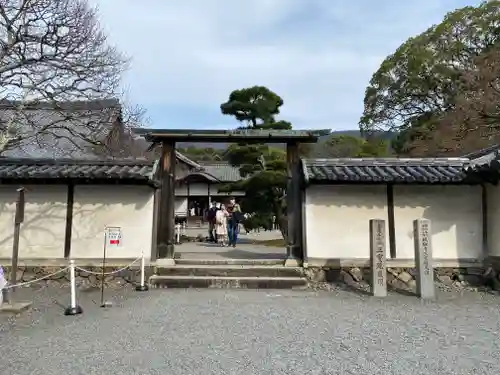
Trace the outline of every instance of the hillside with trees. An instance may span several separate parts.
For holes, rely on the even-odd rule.
[[[318,143],[314,144],[301,145],[301,155],[304,157],[317,158],[340,157],[360,157],[369,155],[374,156],[387,156],[393,153],[391,146],[391,142],[395,137],[395,133],[387,132],[380,132],[374,136],[372,135],[369,142],[361,134],[360,130],[345,130],[343,131],[332,131],[328,134],[319,137]],[[218,143],[189,143],[185,142],[179,144],[178,150],[191,159],[198,162],[212,162],[227,161],[226,151],[232,144]],[[345,143],[351,144],[356,141],[360,145],[364,140],[367,145],[377,147],[378,144],[383,144],[382,148],[384,152],[375,151],[371,152],[353,152],[355,153],[346,152],[350,148],[341,146]],[[273,144],[272,147],[280,148],[280,145]]]

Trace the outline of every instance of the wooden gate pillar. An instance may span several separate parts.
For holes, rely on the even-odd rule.
[[[287,194],[286,198],[287,208],[287,232],[288,238],[286,246],[287,246],[287,258],[285,264],[287,266],[301,266],[303,262],[303,255],[299,232],[301,231],[300,224],[301,195],[300,186],[300,171],[299,164],[300,162],[298,142],[287,143],[287,175],[288,179],[287,184]]]
[[[174,247],[175,227],[175,211],[174,207],[175,203],[175,167],[176,163],[175,148],[175,142],[169,141],[162,141],[162,152],[160,162],[161,188],[158,221],[157,242],[157,249],[158,259],[162,263],[175,264],[174,259],[175,251]]]

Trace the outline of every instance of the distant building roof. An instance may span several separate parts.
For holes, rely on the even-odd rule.
[[[14,101],[0,101],[0,123],[4,124],[11,122],[19,141],[15,146],[2,152],[2,156],[18,158],[41,158],[56,159],[63,158],[86,159],[94,159],[99,158],[93,150],[97,142],[103,142],[110,132],[115,123],[121,121],[121,105],[117,99],[104,100],[57,102],[46,102],[22,103]]]
[[[243,179],[240,175],[239,168],[230,165],[226,163],[201,163],[199,169],[195,169],[182,178],[187,179],[195,177],[200,177],[210,182],[217,183],[223,183],[236,182]]]
[[[239,168],[234,167],[227,163],[201,163],[204,172],[212,176],[218,180],[222,182],[235,182],[241,180],[242,178],[240,175]]]
[[[201,165],[190,159],[181,153],[177,151],[176,152],[176,158],[180,161],[188,165],[193,168],[197,169],[201,169],[203,168]]]

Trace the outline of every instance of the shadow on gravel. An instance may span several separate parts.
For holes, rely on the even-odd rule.
[[[350,285],[342,283],[340,283],[335,285],[338,290],[350,292],[363,296],[371,296],[370,292],[369,291],[362,288],[354,285]]]
[[[414,297],[417,296],[416,291],[412,291],[399,288],[388,284],[387,287],[388,292],[391,292],[399,294],[406,296]]]
[[[20,288],[16,293],[16,301],[32,301],[32,308],[19,314],[12,314],[6,313],[0,314],[0,335],[15,328],[48,327],[60,325],[61,320],[70,321],[73,319],[79,319],[80,316],[64,316],[64,310],[70,305],[70,291],[68,286],[50,286],[39,288]],[[118,311],[124,308],[128,308],[134,305],[143,303],[144,299],[154,292],[153,290],[144,293],[136,291],[134,287],[130,284],[123,284],[105,288],[104,297],[104,301],[111,303],[111,311]],[[77,288],[77,304],[83,308],[83,316],[91,316],[97,318],[106,310],[100,307],[101,303],[100,299],[101,293],[99,288]]]

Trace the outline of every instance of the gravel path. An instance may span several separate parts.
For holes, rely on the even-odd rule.
[[[326,292],[300,291],[202,290],[155,290],[145,293],[138,293],[127,288],[106,293],[116,303],[111,309],[101,309],[91,301],[100,299],[98,292],[79,294],[84,314],[77,317],[64,317],[54,300],[64,303],[67,298],[67,289],[54,290],[46,288],[36,293],[35,310],[12,320],[0,316],[0,369],[2,374],[98,375],[209,374],[438,374],[496,374],[500,372],[500,341],[499,296],[468,292],[461,294],[440,292],[438,302],[422,303],[414,297],[392,294],[383,301],[342,290]]]

